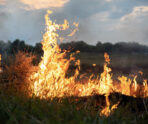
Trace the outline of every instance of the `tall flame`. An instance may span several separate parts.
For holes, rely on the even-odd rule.
[[[59,25],[54,22],[50,20],[49,16],[52,12],[50,11],[49,10],[45,16],[46,24],[46,31],[44,35],[43,36],[43,43],[42,41],[43,49],[44,53],[41,61],[38,67],[38,71],[32,75],[31,74],[31,79],[35,81],[34,82],[31,86],[32,90],[32,94],[41,98],[52,98],[56,97],[75,96],[90,96],[94,94],[101,94],[105,95],[106,101],[106,107],[101,111],[100,115],[102,115],[109,116],[109,115],[113,109],[117,108],[119,102],[111,107],[110,105],[109,98],[109,94],[113,92],[119,92],[119,93],[127,95],[136,97],[138,96],[143,97],[147,97],[148,95],[148,89],[147,80],[144,80],[143,85],[139,85],[136,80],[136,75],[133,80],[128,78],[124,76],[118,77],[118,83],[115,83],[115,82],[112,78],[111,68],[109,68],[110,61],[109,56],[106,52],[104,55],[105,59],[104,70],[104,72],[100,75],[97,76],[97,78],[93,78],[93,74],[90,76],[88,80],[84,83],[82,83],[77,80],[76,80],[78,75],[79,75],[80,66],[80,62],[79,60],[75,60],[75,59],[72,54],[69,59],[66,59],[67,52],[65,50],[64,52],[60,49],[58,44],[57,43],[59,36],[57,33],[57,30],[65,30],[69,28],[69,24],[67,20],[64,21],[64,24]],[[75,74],[74,75],[70,77],[66,77],[66,74],[68,69],[71,62],[72,61],[74,61],[78,68],[75,70]],[[78,25],[79,24],[75,23],[76,29],[74,30],[74,34],[76,32]],[[133,89],[132,85],[133,87],[134,85],[134,92],[131,92]],[[70,35],[69,36],[73,35],[73,33]]]
[[[65,59],[64,57],[66,56],[66,52],[62,52],[57,43],[57,42],[59,35],[55,32],[58,30],[65,30],[69,28],[69,25],[67,20],[64,21],[65,23],[61,25],[56,24],[56,23],[51,21],[48,15],[49,15],[53,12],[49,11],[48,12],[45,16],[46,24],[46,32],[43,37],[43,42],[42,42],[44,54],[42,58],[42,61],[40,62],[38,72],[33,75],[33,77],[35,80],[34,87],[33,85],[34,93],[35,95],[41,97],[41,98],[45,98],[50,97],[50,98],[55,97],[61,97],[69,93],[67,86],[73,81],[70,77],[70,79],[66,79],[65,76],[70,63],[73,59],[72,55],[69,60]]]

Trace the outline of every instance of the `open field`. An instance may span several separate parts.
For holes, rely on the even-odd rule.
[[[50,124],[76,124],[74,123],[83,124],[119,124],[117,123],[124,124],[146,124],[148,121],[148,98],[134,98],[130,96],[127,96],[117,93],[110,94],[109,98],[110,100],[110,104],[112,105],[120,101],[118,108],[113,111],[110,116],[106,117],[100,115],[100,112],[104,107],[106,105],[105,96],[101,95],[94,95],[86,97],[68,97],[49,99],[41,99],[35,96],[29,97],[27,96],[26,92],[20,92],[20,88],[13,87],[13,82],[10,87],[0,87],[0,122],[9,124],[14,123],[20,123],[24,124],[28,123],[33,124]],[[147,55],[129,55],[125,54],[123,55],[113,54],[110,56],[111,60],[111,65],[114,74],[118,76],[122,73],[126,75],[131,74],[129,73],[136,74],[140,70],[144,72],[148,72],[147,65],[148,59]],[[76,57],[81,60],[81,73],[101,73],[103,70],[104,58],[103,54],[85,53],[79,53]],[[27,59],[21,54],[18,58],[19,61],[12,63],[15,64],[9,67],[9,73],[5,71],[5,76],[12,76],[11,80],[13,81],[14,76],[18,78],[14,79],[19,82],[23,86],[26,80],[23,80],[28,74],[25,73],[32,73],[27,71],[30,67],[29,63],[32,59]],[[21,73],[16,75],[16,71],[21,67]],[[27,66],[18,65],[18,63],[21,63]],[[96,67],[93,67],[92,64],[96,64]],[[147,73],[143,76],[147,77]],[[14,71],[15,73],[11,73]]]
[[[146,25],[148,14],[148,7],[146,1],[133,3],[108,0],[101,1],[97,0],[90,0],[83,2],[85,0],[43,0],[39,1],[16,0],[14,4],[10,3],[6,0],[0,0],[0,8],[3,12],[0,12],[0,32],[0,62],[0,124],[148,124],[148,38],[147,34],[148,28]],[[45,22],[41,19],[44,14]],[[15,40],[13,38],[22,38]]]
[[[117,74],[127,74],[125,75],[132,74],[136,74],[140,71],[142,71],[145,78],[148,78],[148,54],[116,54],[112,53],[114,54],[109,54],[110,56],[110,66],[112,69],[113,73]],[[92,53],[80,52],[80,53],[76,55],[76,58],[80,59],[82,67],[82,72],[83,70],[84,69],[89,70],[88,68],[92,69],[93,71],[90,72],[102,72],[103,70],[104,59],[104,55],[100,53]],[[93,67],[92,64],[96,64],[96,67]]]
[[[137,66],[141,67],[139,66],[143,67],[147,66],[148,60],[148,54],[118,54],[112,53],[114,54],[109,54],[111,61],[111,66],[116,67],[126,67],[130,66],[132,67]],[[101,65],[99,64],[103,65],[104,63],[104,54],[100,53],[93,53],[79,52],[81,53],[77,54],[77,58],[80,59],[82,64],[92,64],[96,63],[94,64]]]

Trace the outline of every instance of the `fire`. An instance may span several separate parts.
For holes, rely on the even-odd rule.
[[[0,53],[0,73],[3,71],[1,65],[1,63],[2,57]]]
[[[111,70],[112,69],[107,66],[111,63],[110,62],[109,56],[106,52],[104,55],[105,61],[104,67],[104,71],[101,75],[99,83],[100,83],[100,87],[99,87],[101,94],[103,92],[107,94],[109,94],[111,91],[113,87],[112,84],[113,84],[112,75],[110,74]]]
[[[64,30],[68,28],[69,28],[69,26],[68,21],[64,21],[65,23],[61,25],[56,24],[56,23],[51,21],[48,15],[49,15],[53,12],[49,11],[48,12],[45,16],[46,23],[47,29],[46,27],[46,32],[43,37],[43,41],[45,42],[42,42],[44,54],[42,58],[42,60],[39,65],[38,72],[33,75],[32,76],[31,78],[35,80],[34,85],[32,86],[35,95],[41,97],[41,98],[45,98],[62,97],[69,94],[70,96],[71,94],[69,87],[73,85],[75,76],[76,76],[78,72],[77,69],[74,77],[69,78],[65,78],[67,70],[71,61],[75,59],[71,56],[69,60],[67,59],[65,59],[66,54],[66,50],[65,52],[62,52],[57,43],[59,36],[56,32],[58,30]],[[76,64],[79,64],[78,60]]]
[[[64,24],[59,25],[54,22],[51,21],[49,15],[53,12],[49,11],[48,12],[45,16],[46,26],[46,31],[44,35],[43,36],[43,43],[42,41],[43,49],[44,53],[41,61],[38,67],[38,71],[29,77],[33,80],[33,84],[31,84],[32,92],[35,96],[39,97],[42,99],[58,97],[75,96],[90,96],[96,94],[100,94],[105,95],[106,101],[106,107],[100,112],[100,116],[101,115],[109,116],[112,111],[118,106],[119,102],[112,106],[110,105],[109,98],[110,93],[114,92],[118,92],[122,94],[136,97],[138,96],[143,97],[147,97],[148,95],[148,89],[147,80],[144,80],[143,85],[139,85],[136,80],[137,76],[135,76],[133,80],[129,78],[124,76],[118,77],[118,82],[113,80],[111,71],[112,71],[110,67],[109,68],[110,62],[109,56],[106,52],[104,55],[105,60],[104,67],[104,71],[100,76],[99,74],[95,79],[93,73],[85,83],[83,83],[78,81],[77,78],[80,74],[79,75],[80,65],[80,61],[75,59],[72,54],[69,59],[66,59],[67,51],[62,51],[59,47],[58,43],[57,42],[60,37],[57,33],[57,30],[65,30],[69,28],[69,24],[67,20],[64,21]],[[68,69],[71,62],[72,61],[74,61],[77,68],[74,75],[70,77],[66,77],[66,74]],[[74,23],[76,29],[68,36],[72,36],[78,29],[78,23]],[[84,76],[82,75],[81,74],[80,78]],[[135,92],[130,92],[133,90]],[[95,68],[95,63],[94,66]]]
[[[70,37],[74,35],[78,30],[79,23],[75,23],[74,21],[73,25],[75,26],[74,30],[67,36],[71,36]]]
[[[100,113],[101,116],[105,116],[108,117],[114,109],[116,109],[118,105],[120,102],[119,102],[115,104],[110,108],[109,95],[107,95],[109,94],[105,95],[106,100],[105,98],[106,102],[106,106],[105,107]]]

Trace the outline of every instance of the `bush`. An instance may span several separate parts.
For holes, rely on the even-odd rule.
[[[4,67],[3,72],[1,77],[2,79],[1,84],[7,87],[11,87],[10,86],[14,88],[15,90],[19,90],[24,91],[26,88],[28,82],[29,84],[29,78],[31,74],[35,71],[35,66],[33,66],[32,61],[34,58],[35,57],[30,54],[21,52],[19,52],[13,57],[9,57],[7,65],[4,65]]]

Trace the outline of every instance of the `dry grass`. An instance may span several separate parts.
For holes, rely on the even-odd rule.
[[[32,61],[33,60],[35,56],[32,55],[27,53],[19,52],[12,58],[11,56],[8,60],[10,64],[4,65],[3,73],[1,75],[1,82],[0,82],[2,86],[6,87],[8,89],[14,89],[18,91],[18,90],[20,91],[24,91],[28,90],[27,87],[27,86],[30,81],[29,82],[29,77],[35,70],[35,66],[33,66]]]
[[[50,123],[57,124],[62,123],[64,124],[69,123],[74,124],[72,123],[90,124],[94,123],[95,124],[99,124],[101,123],[106,124],[110,123],[111,124],[118,124],[118,123],[122,124],[129,123],[144,124],[148,122],[147,105],[147,98],[143,102],[142,99],[136,99],[125,96],[112,94],[114,95],[110,97],[112,103],[113,103],[119,100],[121,101],[119,106],[111,116],[106,118],[104,117],[100,117],[98,114],[104,105],[104,96],[91,96],[87,98],[64,98],[60,100],[56,98],[52,100],[48,99],[46,100],[42,100],[35,97],[27,97],[22,96],[22,93],[29,93],[28,87],[28,83],[32,83],[31,82],[28,77],[36,70],[32,63],[34,56],[30,55],[31,54],[19,52],[14,58],[9,58],[8,61],[9,64],[5,66],[3,73],[0,74],[1,84],[6,86],[7,90],[4,93],[0,88],[0,123],[20,123],[24,124],[29,123],[29,124],[36,123],[45,123],[49,124]],[[14,95],[7,91],[12,90],[14,94],[17,89],[19,94]]]

